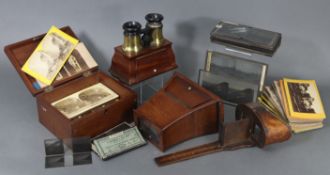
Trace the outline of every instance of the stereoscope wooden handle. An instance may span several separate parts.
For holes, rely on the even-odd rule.
[[[284,141],[288,140],[291,136],[291,131],[289,127],[282,121],[273,115],[258,104],[254,103],[238,105],[236,109],[236,121],[225,125],[221,123],[219,129],[219,140],[215,142],[198,146],[196,147],[159,157],[155,158],[156,165],[162,166],[197,157],[212,153],[223,151],[240,149],[241,148],[252,147],[254,146],[263,147],[266,145]]]

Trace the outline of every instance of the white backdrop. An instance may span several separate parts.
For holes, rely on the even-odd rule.
[[[316,79],[320,89],[327,113],[330,102],[329,97],[330,54],[328,53],[330,46],[330,1],[326,0],[208,0],[201,1],[185,0],[150,1],[144,0],[123,0],[119,1],[101,0],[0,0],[0,47],[47,31],[51,25],[61,26],[70,25],[79,37],[87,46],[104,72],[110,65],[114,47],[122,43],[123,39],[121,25],[127,20],[136,20],[145,25],[144,15],[150,12],[158,12],[164,14],[164,36],[172,41],[180,71],[196,81],[199,69],[203,67],[206,50],[211,47],[209,43],[209,35],[210,31],[219,19],[229,20],[282,33],[282,44],[278,51],[272,58],[256,57],[248,58],[264,62],[269,64],[268,82],[285,76],[293,78],[310,79]],[[215,154],[179,164],[163,168],[159,168],[153,163],[152,158],[161,154],[157,149],[150,145],[103,163],[94,155],[94,164],[86,166],[45,170],[43,162],[43,140],[54,136],[37,122],[35,99],[30,95],[14,69],[3,52],[0,52],[0,137],[1,141],[0,154],[0,173],[9,174],[128,174],[243,174],[329,174],[330,140],[327,134],[330,130],[326,123],[323,129],[295,136],[292,140],[286,143],[274,145],[264,150],[255,148],[226,153]],[[216,136],[210,136],[193,140],[173,148],[169,152],[190,146],[197,143],[212,141]]]

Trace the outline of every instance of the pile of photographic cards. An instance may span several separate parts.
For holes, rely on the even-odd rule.
[[[94,138],[93,137],[92,145],[92,149],[102,160],[106,160],[110,158],[131,150],[137,148],[146,144],[147,143],[141,134],[136,126],[133,126],[125,122],[124,122],[111,129],[104,133]]]

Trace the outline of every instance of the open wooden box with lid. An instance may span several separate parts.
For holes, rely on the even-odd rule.
[[[107,75],[98,70],[97,65],[80,71],[70,76],[54,81],[52,85],[38,89],[33,85],[36,81],[36,80],[23,72],[21,68],[34,50],[45,35],[43,34],[38,36],[31,38],[12,44],[6,46],[4,50],[13,65],[19,74],[31,94],[36,97],[39,117],[39,121],[56,136],[61,139],[85,136],[93,137],[115,126],[124,121],[132,121],[133,117],[133,109],[136,105],[136,96],[135,92],[129,89]],[[52,103],[67,96],[98,83],[101,83],[116,93],[119,97],[116,99],[103,104],[89,110],[72,119],[69,119],[53,106]],[[69,26],[60,29],[66,33],[76,38],[76,36]]]

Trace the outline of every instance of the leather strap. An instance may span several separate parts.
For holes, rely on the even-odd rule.
[[[260,147],[264,147],[266,145],[284,141],[288,140],[291,136],[291,130],[285,123],[274,116],[257,103],[251,103],[247,104],[238,105],[236,109],[236,121],[224,125],[221,121],[219,128],[219,140],[215,142],[198,146],[196,147],[181,151],[155,158],[155,162],[160,166],[162,166],[197,157],[212,153],[224,151],[234,150],[243,148],[256,146]]]

